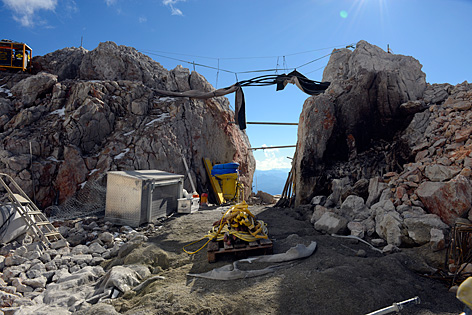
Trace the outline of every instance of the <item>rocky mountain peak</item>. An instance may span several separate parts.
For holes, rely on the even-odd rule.
[[[240,162],[241,179],[249,195],[255,163],[246,134],[233,124],[234,114],[229,108],[229,101],[223,97],[204,100],[185,98],[161,97],[154,89],[174,91],[198,90],[209,91],[214,88],[199,74],[179,66],[169,71],[147,56],[130,47],[119,46],[112,42],[104,42],[91,52],[81,48],[65,48],[33,59],[35,74],[0,73],[0,86],[4,87],[0,94],[1,114],[1,171],[13,176],[29,195],[34,196],[41,207],[64,202],[88,185],[96,183],[104,185],[106,172],[112,170],[157,169],[186,175],[182,159],[186,158],[199,190],[206,192],[209,188],[202,158],[206,157],[215,163]],[[186,180],[185,187],[190,190],[190,183]]]
[[[472,137],[472,85],[466,82],[453,86],[449,84],[427,84],[419,62],[411,57],[388,53],[364,41],[360,41],[354,50],[344,49],[334,51],[324,73],[323,79],[332,81],[325,94],[308,98],[305,103],[300,118],[295,166],[296,176],[296,201],[300,204],[312,202],[315,206],[312,221],[316,228],[334,233],[347,231],[356,236],[379,236],[392,246],[422,245],[429,242],[434,243],[434,248],[443,247],[450,227],[459,221],[470,224],[472,203],[471,195]],[[338,222],[334,231],[332,223]]]

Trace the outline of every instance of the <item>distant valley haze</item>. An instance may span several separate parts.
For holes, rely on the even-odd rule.
[[[289,173],[290,169],[286,167],[286,169],[256,170],[254,174],[253,183],[253,190],[255,194],[258,190],[274,195],[281,194]]]

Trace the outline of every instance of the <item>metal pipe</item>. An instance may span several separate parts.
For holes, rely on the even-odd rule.
[[[263,149],[263,150],[267,149],[271,149],[286,148],[296,147],[296,145],[288,145],[284,146],[280,146],[266,147],[250,148],[248,149],[250,150],[254,150]]]
[[[404,307],[413,305],[420,304],[420,300],[419,297],[415,297],[401,302],[395,303],[394,302],[391,306],[369,313],[365,315],[379,315],[388,314],[393,312],[397,312],[402,311]]]
[[[194,185],[192,177],[188,166],[185,158],[183,154],[182,153],[182,158],[187,174],[189,178],[190,184],[191,182],[191,186],[193,190],[192,194],[197,192],[196,189],[195,185]]]
[[[246,124],[251,124],[258,125],[256,124],[263,125],[298,125],[298,123],[292,123],[276,122],[246,122]]]

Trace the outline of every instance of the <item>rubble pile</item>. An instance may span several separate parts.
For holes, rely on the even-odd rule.
[[[325,161],[321,158],[316,170],[302,163],[299,174],[308,174],[314,185],[296,189],[305,197],[310,196],[314,211],[312,219],[315,229],[330,233],[345,233],[387,244],[384,250],[389,252],[400,247],[430,244],[433,250],[444,249],[450,228],[458,221],[470,224],[472,203],[471,169],[472,165],[472,110],[472,85],[466,82],[453,86],[449,84],[427,84],[423,90],[424,76],[420,76],[419,87],[410,86],[410,90],[423,91],[420,98],[409,92],[410,98],[393,104],[398,113],[386,120],[393,121],[404,120],[405,127],[398,126],[392,138],[378,138],[378,134],[371,134],[371,147],[362,150],[350,132],[349,126],[344,129],[345,145],[336,152],[330,142],[334,133],[318,132],[319,126],[310,127],[305,124],[303,133],[312,132],[312,139],[324,134],[325,152],[320,149],[321,155],[327,154],[331,157],[338,153],[336,161]],[[334,93],[348,92],[358,88],[346,73],[342,72],[332,86],[344,86],[348,80],[352,85],[349,90],[327,91],[325,98]],[[380,59],[392,59],[390,55],[363,41],[361,49],[377,53]],[[363,63],[350,62],[349,66],[358,65],[357,73],[350,68],[350,74],[364,78]],[[324,100],[315,97],[307,100],[305,114],[309,106],[319,107]],[[340,118],[334,116],[330,117],[332,124],[325,125],[333,130],[344,128],[338,125]],[[355,52],[348,51],[345,57],[355,59]],[[370,63],[375,65],[378,61],[373,53]],[[333,58],[333,64],[326,68],[332,70],[337,61]],[[377,71],[376,76],[382,76],[375,66],[372,71]],[[409,85],[401,83],[399,90]],[[330,102],[337,104],[338,97]],[[319,118],[327,119],[326,114]],[[409,78],[419,76],[411,74]],[[399,62],[398,67],[405,63]]]
[[[65,241],[54,242],[49,248],[45,248],[41,243],[31,242],[31,237],[27,236],[3,246],[0,250],[0,309],[5,313],[18,311],[22,314],[44,314],[52,312],[62,314],[88,309],[94,304],[118,297],[131,290],[139,291],[149,283],[164,277],[156,275],[171,265],[165,252],[161,251],[150,261],[142,252],[132,253],[142,247],[146,247],[145,242],[160,227],[150,224],[137,230],[124,226],[116,226],[95,217],[53,222],[72,246],[67,246]]]

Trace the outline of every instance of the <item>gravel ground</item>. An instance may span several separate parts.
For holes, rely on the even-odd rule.
[[[463,306],[448,289],[445,283],[424,276],[434,267],[438,267],[444,258],[445,252],[432,253],[427,247],[404,249],[398,253],[383,255],[356,241],[323,235],[314,230],[307,217],[301,210],[254,206],[249,209],[268,224],[269,234],[274,243],[274,253],[284,252],[299,243],[308,245],[315,240],[318,245],[314,254],[307,258],[292,262],[273,273],[257,277],[230,281],[221,281],[189,277],[187,273],[202,273],[233,262],[229,257],[211,264],[207,260],[206,248],[191,257],[182,251],[183,246],[202,237],[221,216],[225,208],[204,210],[188,215],[177,215],[166,221],[141,250],[132,252],[127,261],[140,260],[153,265],[156,273],[166,278],[154,282],[138,293],[133,292],[113,301],[116,311],[127,314],[340,314],[365,314],[419,295],[422,304],[405,309],[401,314],[459,314]],[[365,257],[358,256],[359,250],[365,251]]]

